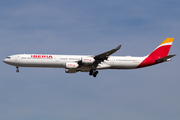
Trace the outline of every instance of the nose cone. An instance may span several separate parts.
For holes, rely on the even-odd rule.
[[[3,62],[10,65],[14,65],[14,63],[13,59],[10,58],[12,57],[8,57],[4,59]]]
[[[7,59],[4,59],[3,62],[6,63],[7,63]]]
[[[11,63],[11,60],[9,58],[5,58],[3,61],[4,63],[9,64]]]

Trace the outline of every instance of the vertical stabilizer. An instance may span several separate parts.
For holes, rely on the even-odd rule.
[[[166,38],[156,49],[143,60],[138,67],[138,68],[148,66],[153,65],[157,62],[154,62],[158,59],[168,56],[169,51],[173,42],[174,38]]]
[[[166,57],[168,54],[174,39],[175,38],[166,38],[153,52],[148,56],[151,57],[156,57],[158,59],[159,58]]]

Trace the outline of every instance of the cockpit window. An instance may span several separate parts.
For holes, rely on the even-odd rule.
[[[10,57],[7,57],[7,59],[10,59]]]

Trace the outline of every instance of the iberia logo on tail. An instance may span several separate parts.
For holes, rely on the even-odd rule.
[[[140,64],[137,68],[145,67],[148,66],[156,64],[167,61],[172,57],[176,55],[170,55],[168,56],[169,51],[173,42],[174,38],[166,38],[152,53],[145,57],[145,58]]]

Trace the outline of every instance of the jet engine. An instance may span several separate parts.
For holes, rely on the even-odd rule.
[[[75,62],[70,62],[66,63],[66,68],[72,69],[75,68],[79,67],[79,64]]]
[[[82,63],[87,64],[91,64],[96,60],[92,57],[82,57]]]

